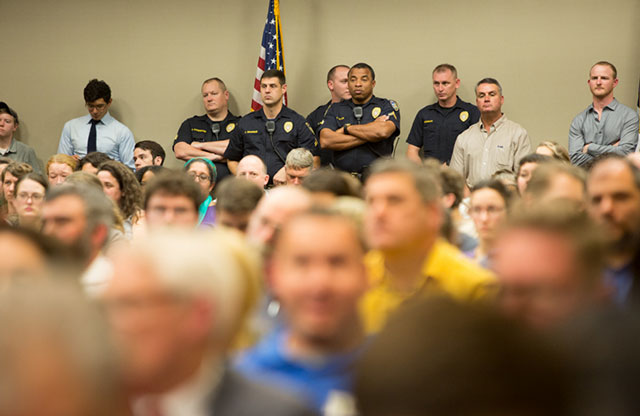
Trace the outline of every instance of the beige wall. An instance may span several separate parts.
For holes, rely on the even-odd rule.
[[[550,138],[565,144],[571,118],[589,104],[590,97],[586,82],[589,66],[601,58],[617,64],[620,80],[615,96],[624,104],[635,107],[640,69],[640,1],[634,0],[477,0],[280,0],[291,108],[305,115],[329,98],[324,81],[327,69],[335,63],[369,62],[377,72],[376,95],[397,100],[401,106],[402,128],[400,151],[404,152],[406,136],[417,110],[435,100],[430,84],[430,69],[444,61],[457,65],[463,82],[459,94],[466,100],[473,100],[473,84],[480,78],[493,75],[503,83],[506,115],[526,127],[535,143]],[[20,138],[35,148],[41,160],[55,152],[64,121],[85,114],[82,91],[87,81],[95,77],[108,81],[113,91],[112,114],[131,128],[137,140],[152,139],[161,142],[168,150],[182,119],[202,112],[199,96],[200,81],[210,76],[220,76],[232,91],[231,109],[238,114],[248,112],[267,0],[161,0],[61,1],[1,0],[0,31],[2,42],[0,97],[14,107],[21,117]],[[170,166],[178,163],[169,156]]]

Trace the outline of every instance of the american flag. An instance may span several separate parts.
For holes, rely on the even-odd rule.
[[[280,17],[279,0],[270,0],[263,34],[258,62],[251,107],[253,112],[262,108],[262,104],[260,93],[260,79],[262,75],[266,70],[277,69],[284,72],[285,68]],[[286,93],[284,97],[284,105],[288,104]]]

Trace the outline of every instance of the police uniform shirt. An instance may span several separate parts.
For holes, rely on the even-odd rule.
[[[479,120],[480,113],[476,106],[463,101],[458,96],[456,102],[452,108],[443,108],[437,102],[421,109],[417,114],[406,142],[423,150],[423,157],[430,157],[438,159],[442,163],[449,164],[457,136]]]
[[[319,128],[329,108],[331,107],[332,103],[330,100],[329,102],[316,108],[314,111],[307,116],[307,121],[313,130],[317,138],[318,136]],[[318,151],[318,155],[320,156],[322,166],[328,165],[332,163],[333,155],[333,151],[329,149],[323,148],[320,146]]]
[[[348,172],[361,173],[375,160],[380,157],[391,155],[393,151],[394,141],[400,132],[400,115],[398,105],[393,101],[373,96],[368,102],[361,106],[363,110],[362,118],[359,122],[354,115],[354,108],[358,106],[350,99],[330,106],[319,130],[326,128],[335,131],[346,125],[368,124],[382,115],[389,115],[389,121],[394,123],[396,127],[395,131],[387,138],[375,143],[368,142],[350,149],[339,151],[334,151],[334,165],[338,168]]]
[[[223,121],[212,121],[206,114],[201,116],[194,116],[184,121],[179,129],[173,144],[173,149],[179,141],[189,144],[195,141],[198,142],[210,142],[230,139],[230,137],[237,127],[239,117],[234,115],[229,111]],[[226,176],[231,174],[225,162],[214,162],[217,173],[217,183]],[[220,128],[217,138],[213,131],[213,124],[219,124]]]
[[[237,161],[248,155],[255,155],[261,158],[266,164],[270,182],[275,174],[284,166],[284,160],[291,149],[302,147],[308,149],[315,157],[317,154],[318,144],[312,129],[301,115],[283,105],[281,112],[275,118],[275,129],[272,142],[266,129],[267,117],[262,109],[249,113],[240,119],[237,127],[231,137],[225,156],[228,160]],[[278,152],[274,151],[274,145]]]

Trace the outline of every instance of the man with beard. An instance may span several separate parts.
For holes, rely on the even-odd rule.
[[[51,189],[47,196],[42,210],[43,234],[54,238],[76,254],[83,270],[81,278],[81,283],[87,293],[93,295],[100,293],[104,288],[112,273],[111,263],[102,254],[102,250],[108,241],[110,232],[114,222],[113,205],[104,193],[92,187],[81,184],[64,184]]]
[[[622,156],[610,155],[596,162],[591,169],[587,182],[587,204],[590,215],[604,227],[609,243],[609,250],[607,258],[607,278],[614,289],[616,302],[620,304],[628,303],[633,284],[633,271],[631,265],[635,249],[633,236],[638,230],[640,223],[640,171]]]
[[[571,124],[569,135],[569,150],[572,163],[581,166],[586,166],[593,162],[596,157],[606,154],[626,155],[632,152],[636,149],[638,141],[638,129],[639,121],[637,112],[617,101],[614,97],[614,89],[618,83],[616,66],[603,60],[592,65],[588,82],[593,98],[593,103],[574,118]]]

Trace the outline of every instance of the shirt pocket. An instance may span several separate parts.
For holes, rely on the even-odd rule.
[[[499,170],[512,170],[513,168],[512,164],[513,160],[511,156],[510,151],[511,151],[509,147],[499,145],[495,150],[495,155],[496,165]]]
[[[431,120],[426,120],[423,124],[423,148],[424,156],[431,156],[436,154],[438,147],[438,129],[436,124]]]

